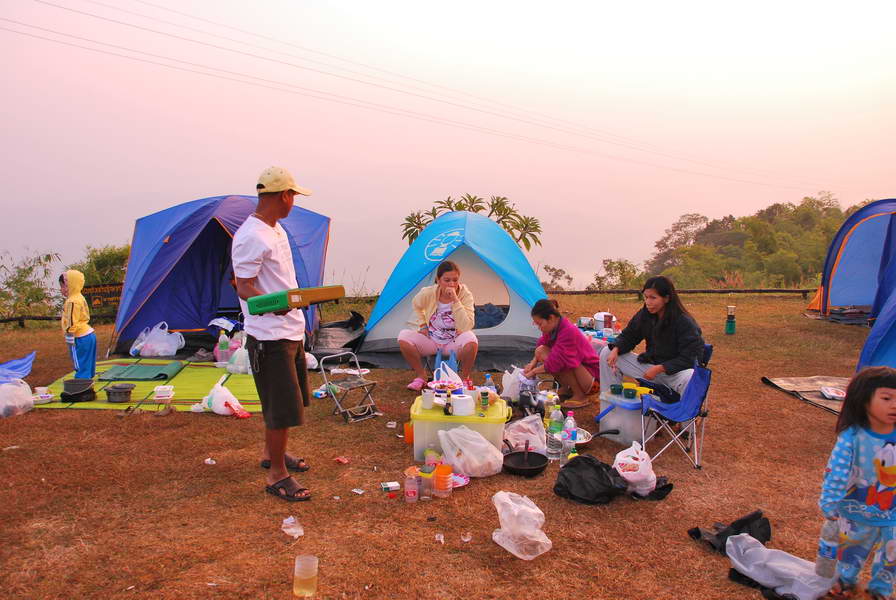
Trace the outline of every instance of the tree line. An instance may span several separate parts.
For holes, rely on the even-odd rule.
[[[653,255],[641,265],[624,258],[604,259],[586,290],[629,289],[639,288],[647,276],[666,275],[681,289],[726,288],[812,288],[818,285],[829,243],[846,218],[871,200],[844,209],[830,192],[820,192],[816,197],[805,197],[798,203],[775,203],[748,216],[738,217],[731,215],[712,220],[698,213],[683,214],[655,243]],[[544,265],[547,281],[542,282],[546,289],[560,290],[572,285],[572,277],[562,268]]]

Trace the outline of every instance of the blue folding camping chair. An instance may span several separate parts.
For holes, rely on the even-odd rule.
[[[705,421],[708,415],[708,394],[712,372],[706,366],[712,356],[713,346],[705,343],[702,360],[695,361],[694,372],[687,386],[681,395],[664,385],[649,380],[637,379],[641,385],[652,388],[657,399],[649,398],[643,401],[641,418],[642,434],[642,447],[646,450],[646,444],[662,431],[670,436],[671,440],[650,459],[657,459],[663,452],[674,444],[678,446],[696,468],[701,469],[702,448],[705,429]],[[650,435],[646,434],[651,418],[658,426]],[[672,427],[677,424],[681,426],[678,432]]]

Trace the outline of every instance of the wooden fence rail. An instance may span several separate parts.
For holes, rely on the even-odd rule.
[[[815,289],[789,289],[767,288],[761,288],[757,289],[680,289],[676,290],[678,294],[801,294],[804,299],[808,299],[808,295],[815,292]],[[632,294],[641,296],[641,289],[615,290],[609,290],[584,290],[580,291],[562,290],[548,290],[548,294],[567,295],[615,294],[619,295]]]
[[[17,322],[24,329],[26,321],[56,321],[60,320],[60,316],[34,316],[22,315],[24,316],[19,316],[0,319],[0,324]],[[114,314],[98,314],[94,315],[91,315],[91,320],[114,320],[117,316]]]
[[[808,299],[808,295],[817,291],[813,289],[794,289],[758,288],[756,289],[681,289],[676,291],[680,294],[801,294],[804,299]],[[612,289],[610,290],[548,290],[548,294],[563,295],[635,295],[641,298],[641,289]],[[24,329],[26,321],[52,321],[59,320],[60,316],[22,316],[0,318],[0,324],[16,322]],[[348,297],[341,299],[347,302],[373,302],[380,297],[375,295],[374,296]],[[116,319],[116,314],[97,314],[91,316],[91,320],[112,320]]]

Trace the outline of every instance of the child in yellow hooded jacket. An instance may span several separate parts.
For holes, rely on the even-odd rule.
[[[89,324],[90,315],[86,300],[81,292],[84,286],[85,278],[82,272],[75,270],[67,270],[59,279],[61,292],[66,298],[61,317],[61,324],[65,338],[73,362],[76,378],[90,379],[94,377],[96,366],[96,337],[93,329]]]

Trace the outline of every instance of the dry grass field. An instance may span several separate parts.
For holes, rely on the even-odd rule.
[[[834,416],[760,384],[760,376],[850,375],[867,329],[810,320],[800,315],[806,302],[798,297],[684,297],[716,351],[703,469],[695,471],[681,454],[668,452],[655,463],[655,471],[673,481],[675,489],[663,502],[644,502],[622,497],[605,506],[584,506],[554,495],[557,465],[531,480],[503,474],[473,482],[447,499],[410,505],[379,492],[380,481],[397,480],[412,461],[410,450],[385,422],[406,422],[412,394],[406,390],[407,372],[374,370],[375,397],[385,416],[350,425],[331,415],[330,400],[314,402],[307,425],[294,430],[289,448],[313,466],[300,480],[315,494],[311,502],[288,504],[266,494],[259,459],[263,427],[259,415],[247,420],[181,413],[158,419],[147,413],[121,419],[112,411],[39,409],[0,423],[0,597],[33,599],[106,598],[176,599],[209,598],[291,598],[292,557],[305,552],[320,557],[319,598],[505,598],[708,599],[761,598],[759,593],[727,581],[728,559],[687,538],[686,529],[733,519],[760,507],[772,521],[772,547],[812,559],[821,522],[816,505],[823,468],[834,439]],[[490,540],[499,520],[490,497],[502,489],[528,495],[544,512],[553,550],[530,562],[518,560]],[[70,370],[58,329],[0,330],[0,362],[38,349],[31,385],[43,385]],[[625,320],[639,308],[634,297],[560,296],[561,307],[573,317],[609,309]],[[280,531],[281,520],[294,514],[306,529],[297,542]],[[598,438],[588,451],[608,463],[620,447]],[[738,305],[737,335],[723,336],[726,303]],[[581,424],[594,431],[594,407],[577,412]],[[103,350],[111,334],[110,326],[97,328]],[[342,454],[352,461],[343,467],[332,460]],[[462,543],[461,533],[472,532],[472,542]],[[439,531],[445,535],[444,546],[433,541]],[[346,307],[329,309],[333,318]]]

